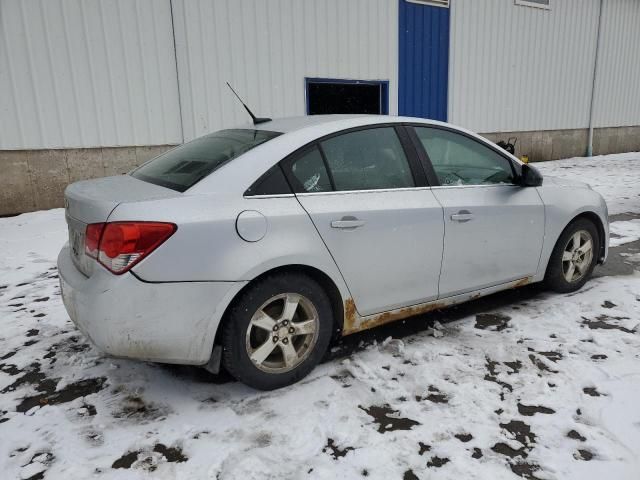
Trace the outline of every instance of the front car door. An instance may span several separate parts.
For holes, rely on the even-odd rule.
[[[283,166],[301,204],[309,215],[340,270],[353,298],[356,308],[362,316],[437,299],[438,295],[438,281],[442,256],[443,222],[441,206],[425,183],[425,176],[415,155],[415,151],[403,127],[377,126],[342,132],[320,140],[284,161]]]
[[[414,126],[411,135],[418,147],[423,147],[426,152],[427,167],[440,185],[433,187],[432,191],[444,209],[445,236],[440,287],[440,298],[493,286],[531,276],[537,271],[544,235],[544,206],[536,188],[518,186],[516,165],[505,155],[476,139],[461,132],[441,127],[424,127]]]

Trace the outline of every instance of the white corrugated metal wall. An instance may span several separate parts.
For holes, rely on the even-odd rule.
[[[448,121],[482,132],[493,132],[587,128],[588,124],[595,52],[599,0],[552,0],[551,10],[515,5],[514,0],[456,0],[451,2],[450,72]]]
[[[640,126],[640,0],[605,0],[604,4],[599,61],[594,110],[594,127],[629,126]]]
[[[178,143],[182,142],[175,61],[169,0],[0,0],[0,149],[24,149],[148,145]]]
[[[258,114],[273,116],[305,114],[304,77],[389,80],[389,113],[397,112],[398,0],[67,0],[0,0],[0,150],[174,144],[219,128],[246,121],[246,114],[223,85],[228,79]],[[514,0],[452,0],[449,96],[449,121],[483,132],[587,128],[599,0],[553,0],[550,11],[515,5]],[[599,75],[596,90],[595,127],[640,125],[640,27],[639,0],[605,0]]]
[[[289,0],[217,0],[173,0],[174,19],[184,133],[187,140],[222,127],[248,121],[246,113],[224,84],[228,80],[258,115],[276,117],[305,114],[305,77],[316,77],[389,81],[389,113],[397,113],[398,23],[397,0],[315,0],[311,1]]]

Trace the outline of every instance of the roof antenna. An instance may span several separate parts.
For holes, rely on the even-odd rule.
[[[256,117],[246,104],[244,103],[240,97],[229,83],[230,82],[226,82],[227,85],[238,99],[243,106],[249,114],[251,117],[254,125],[257,125],[263,123],[268,122],[272,120],[271,118],[262,118]]]

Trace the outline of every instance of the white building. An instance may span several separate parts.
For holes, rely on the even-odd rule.
[[[61,205],[63,186],[77,179],[123,172],[167,147],[215,130],[247,121],[246,113],[224,84],[229,81],[258,115],[274,117],[333,112],[361,112],[421,116],[446,120],[484,133],[493,140],[518,136],[517,154],[540,160],[586,154],[592,126],[594,153],[640,150],[640,0],[0,0],[0,215]]]

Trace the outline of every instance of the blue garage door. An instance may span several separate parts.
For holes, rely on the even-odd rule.
[[[400,115],[428,118],[447,121],[448,68],[449,58],[449,24],[450,12],[449,8],[429,5],[429,1],[409,0],[399,0],[399,84],[398,109]]]

